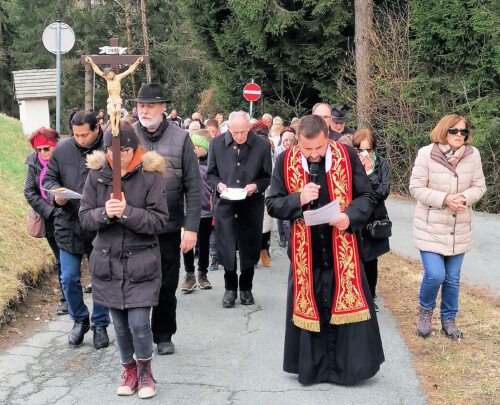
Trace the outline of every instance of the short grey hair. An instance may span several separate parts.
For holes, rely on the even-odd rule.
[[[241,118],[245,119],[250,125],[250,116],[247,112],[243,111],[234,111],[229,114],[228,122],[229,126],[231,126],[231,122],[236,118]]]
[[[272,121],[273,118],[271,114],[267,113],[265,113],[264,115],[263,113],[262,119],[268,118]]]

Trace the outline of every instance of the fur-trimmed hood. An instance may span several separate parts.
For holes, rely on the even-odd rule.
[[[167,167],[165,159],[158,153],[154,151],[149,151],[144,153],[143,153],[139,160],[142,167],[144,171],[153,172],[159,172],[163,177],[167,177]],[[103,168],[107,159],[104,151],[99,150],[89,154],[86,158],[86,165],[89,169],[94,170],[99,170]],[[144,149],[137,149],[134,154],[140,153],[140,151],[144,152]],[[135,160],[135,156],[132,161],[133,163]],[[134,165],[135,167],[138,165]]]

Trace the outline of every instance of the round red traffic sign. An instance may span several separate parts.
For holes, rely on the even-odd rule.
[[[261,90],[260,86],[254,83],[249,83],[243,87],[243,96],[246,100],[251,101],[257,101],[260,97],[262,93]]]

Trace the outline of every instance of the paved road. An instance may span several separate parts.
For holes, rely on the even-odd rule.
[[[174,337],[177,353],[170,356],[155,356],[153,368],[158,384],[158,395],[148,403],[184,405],[182,404],[302,404],[421,404],[426,403],[412,365],[412,359],[401,337],[393,317],[383,306],[383,299],[379,300],[380,311],[379,318],[386,358],[378,375],[356,387],[346,387],[329,384],[301,386],[294,375],[282,372],[282,353],[285,317],[285,302],[288,262],[282,251],[273,251],[273,265],[267,269],[257,268],[254,287],[256,305],[246,307],[239,305],[232,309],[223,309],[220,302],[223,292],[223,271],[208,273],[215,289],[179,296],[178,315],[179,331]],[[46,328],[0,356],[0,403],[12,405],[77,404],[134,404],[143,402],[137,398],[117,398],[115,394],[121,368],[111,328],[112,345],[105,350],[93,350],[91,334],[87,334],[83,345],[75,349],[68,346],[67,335],[72,323],[67,316],[47,323]]]
[[[488,289],[494,295],[500,294],[500,281],[498,277],[500,268],[498,261],[498,251],[500,247],[500,215],[474,213],[472,226],[474,243],[472,251],[466,253],[462,269],[462,281],[474,286]],[[412,237],[412,227],[415,203],[411,201],[388,199],[386,203],[390,217],[393,223],[393,236],[391,240],[391,250],[402,256],[420,260],[419,251],[414,247]]]

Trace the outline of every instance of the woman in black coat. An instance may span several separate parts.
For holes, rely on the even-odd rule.
[[[79,214],[83,229],[97,231],[89,261],[93,290],[93,300],[99,304],[110,308],[122,364],[124,368],[122,385],[117,390],[117,395],[133,395],[137,389],[139,397],[146,398],[156,395],[156,388],[151,369],[153,342],[150,321],[151,308],[157,305],[161,283],[160,251],[157,234],[165,229],[169,218],[164,185],[165,161],[156,151],[146,152],[140,147],[137,135],[129,124],[121,122],[120,129],[122,197],[118,200],[112,195],[112,174],[111,131],[106,132],[104,139],[105,152],[97,151],[87,157],[87,165],[91,169],[85,184]]]
[[[385,159],[376,154],[376,137],[370,129],[362,129],[355,132],[353,136],[353,145],[356,149],[366,172],[369,178],[377,200],[377,204],[367,223],[363,228],[362,233],[362,258],[371,294],[375,299],[378,274],[378,260],[377,258],[390,250],[389,242],[389,238],[373,238],[369,236],[368,227],[374,221],[388,218],[385,202],[390,193],[390,172],[389,167]],[[376,303],[374,308],[378,311]]]
[[[57,313],[59,315],[63,315],[68,313],[68,306],[62,288],[60,276],[61,270],[59,256],[59,249],[56,242],[54,234],[54,218],[56,209],[50,202],[44,190],[40,187],[46,172],[48,163],[54,149],[58,143],[59,135],[55,130],[46,128],[40,128],[31,134],[29,141],[34,151],[28,155],[26,162],[28,170],[24,186],[24,194],[27,201],[31,208],[44,219],[46,234],[45,236],[55,258],[55,267],[58,273],[58,278],[61,292],[61,296]]]

